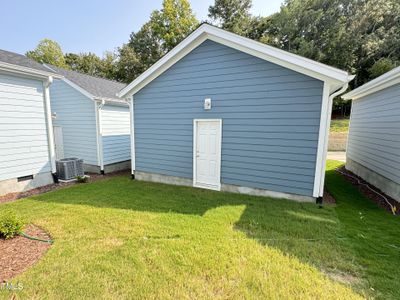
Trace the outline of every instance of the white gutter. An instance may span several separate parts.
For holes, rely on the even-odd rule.
[[[51,171],[54,176],[56,173],[55,154],[55,150],[54,137],[52,120],[51,113],[50,95],[49,90],[49,86],[51,85],[53,81],[53,77],[49,76],[47,80],[43,82],[44,93],[44,97],[46,116],[47,133],[48,139],[49,155],[51,166]]]

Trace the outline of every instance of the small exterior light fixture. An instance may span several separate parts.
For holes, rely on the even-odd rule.
[[[57,113],[55,112],[54,111],[51,115],[52,120],[53,119],[57,119]]]
[[[204,103],[204,110],[211,110],[211,98],[205,98]]]

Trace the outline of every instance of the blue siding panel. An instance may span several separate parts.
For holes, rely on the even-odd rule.
[[[53,120],[53,125],[62,127],[63,137],[64,157],[77,157],[83,159],[86,164],[98,165],[97,154],[97,143],[96,122],[94,102],[90,99],[61,80],[56,80],[50,87],[50,95],[52,112],[57,114],[57,118]]]
[[[323,82],[211,41],[206,41],[134,95],[135,103],[135,136],[136,170],[188,178],[193,177],[193,119],[223,119],[221,178],[222,183],[265,189],[308,196],[312,196],[317,149],[323,86]],[[209,112],[203,109],[204,98],[212,98],[212,108]]]
[[[385,177],[395,182],[400,184],[400,84],[398,84],[353,101],[348,142],[347,156],[352,160]]]

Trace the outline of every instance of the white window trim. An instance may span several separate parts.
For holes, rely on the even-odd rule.
[[[221,189],[221,167],[222,145],[222,119],[194,119],[193,122],[193,185],[194,187],[203,188],[220,191]],[[217,156],[218,160],[217,165],[217,169],[219,180],[218,184],[215,186],[207,186],[197,182],[196,152],[197,146],[197,126],[198,122],[219,122],[220,137],[219,142],[220,147],[219,148]]]

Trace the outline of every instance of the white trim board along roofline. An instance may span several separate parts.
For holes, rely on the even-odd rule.
[[[30,76],[32,77],[39,78],[43,80],[48,80],[49,77],[58,78],[56,79],[61,79],[64,77],[62,76],[52,72],[47,72],[14,64],[3,62],[0,61],[0,71],[15,73],[17,74]]]
[[[163,57],[116,95],[121,98],[127,98],[133,95],[165,71],[204,41],[208,39],[265,60],[320,80],[329,83],[332,92],[340,88],[355,77],[346,72],[335,68],[288,52],[235,34],[205,23],[203,24]]]
[[[355,100],[373,93],[389,87],[394,85],[400,83],[400,67],[398,67],[380,76],[365,84],[342,96],[343,99],[347,100],[351,99]]]

